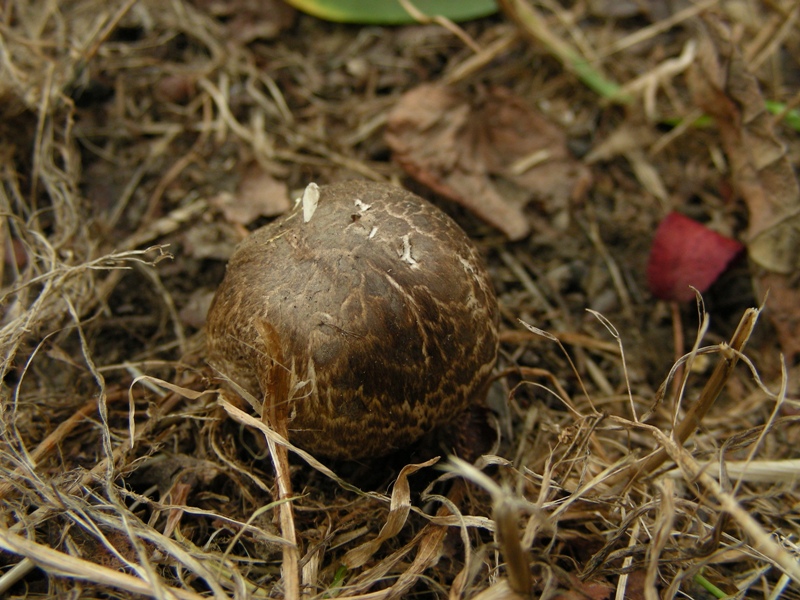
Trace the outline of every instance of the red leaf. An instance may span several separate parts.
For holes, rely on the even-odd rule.
[[[675,212],[668,214],[657,228],[651,249],[647,270],[647,279],[651,294],[660,299],[682,302],[691,300],[696,296],[689,285],[703,293],[713,283],[729,264],[744,248],[742,244],[735,240],[721,235],[711,230],[700,223]]]

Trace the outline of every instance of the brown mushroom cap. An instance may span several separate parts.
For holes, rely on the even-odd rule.
[[[343,460],[379,456],[408,445],[435,427],[449,422],[484,392],[498,352],[498,307],[490,281],[477,250],[457,224],[433,205],[402,188],[360,180],[320,187],[319,205],[307,223],[300,208],[253,233],[236,248],[209,312],[207,327],[208,360],[216,369],[267,403],[286,402],[287,398],[269,398],[281,373],[293,373],[288,400],[288,428],[291,441],[315,454]]]

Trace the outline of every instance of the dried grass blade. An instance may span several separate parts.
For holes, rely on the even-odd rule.
[[[495,483],[492,479],[472,465],[456,457],[451,457],[448,469],[457,473],[488,491],[492,498],[492,515],[495,525],[495,537],[505,560],[509,586],[514,593],[528,598],[532,589],[532,582],[528,560],[528,554],[523,548],[518,523],[518,512],[520,505],[514,496]]]
[[[744,482],[751,483],[764,483],[776,485],[797,485],[800,480],[800,459],[787,459],[783,460],[755,460],[724,462],[724,467],[729,477],[737,480],[737,486]],[[701,467],[712,472],[719,472],[722,465],[718,462],[702,462]]]
[[[442,543],[448,528],[432,524],[428,524],[423,531],[423,536],[419,543],[417,555],[409,568],[402,573],[395,584],[391,589],[392,593],[387,597],[392,598],[405,598],[407,592],[417,581],[423,572],[437,564],[442,553]]]
[[[499,546],[501,547],[506,564],[509,585],[513,591],[525,597],[529,597],[532,586],[532,582],[527,553],[523,550],[520,540],[517,511],[512,508],[509,503],[502,499],[495,499],[492,513],[497,529],[496,534]]]
[[[644,585],[644,592],[646,600],[658,600],[657,584],[659,573],[659,565],[661,556],[671,538],[676,514],[675,507],[675,486],[673,481],[666,479],[658,485],[660,501],[656,522],[656,530],[652,542],[648,545],[647,556],[647,566]]]
[[[723,344],[720,350],[722,357],[703,389],[697,401],[687,412],[686,416],[676,427],[673,433],[673,438],[682,445],[701,423],[703,418],[718,397],[734,369],[742,352],[754,329],[761,309],[749,308],[744,314],[729,344]],[[666,459],[668,454],[665,448],[661,448],[647,459],[639,473],[649,474],[661,466]]]
[[[271,429],[264,423],[241,410],[220,396],[218,400],[219,405],[236,421],[242,424],[261,431],[268,439],[272,439],[277,444],[283,445],[303,459],[308,465],[331,479],[343,488],[363,496],[368,495],[372,497],[380,497],[375,494],[368,494],[337,476],[334,472],[308,453],[293,445],[286,439]]]
[[[512,590],[507,580],[503,579],[482,591],[473,598],[473,600],[520,600],[524,597]]]
[[[698,464],[688,451],[681,446],[676,441],[657,429],[650,428],[658,441],[683,472],[685,480],[691,483],[698,482],[712,494],[720,504],[721,509],[731,515],[749,537],[754,548],[776,564],[797,583],[800,583],[800,564],[766,532],[763,528],[736,500],[732,495],[724,490],[721,485]]]
[[[410,498],[411,498],[408,476],[422,469],[434,465],[440,458],[436,457],[423,463],[406,465],[401,471],[394,486],[391,498],[390,511],[386,521],[377,537],[349,551],[343,558],[343,562],[349,569],[354,569],[363,565],[375,554],[384,542],[396,536],[404,526],[411,508]]]
[[[13,533],[3,527],[0,531],[0,547],[8,552],[24,556],[34,562],[37,566],[50,573],[88,581],[133,593],[153,596],[154,590],[153,586],[134,576],[75,557],[66,554]],[[205,597],[190,591],[167,586],[164,587],[172,596],[181,600],[201,600]]]
[[[134,446],[136,438],[136,432],[134,416],[135,414],[135,400],[133,394],[133,388],[137,383],[142,382],[152,384],[160,388],[166,389],[183,398],[191,400],[196,400],[210,391],[206,390],[198,391],[183,387],[165,380],[151,376],[145,375],[140,375],[133,380],[130,385],[128,390],[129,412],[129,439],[131,448]]]
[[[97,408],[97,399],[91,399],[66,420],[62,422],[41,442],[37,446],[29,455],[32,462],[29,466],[34,469],[37,464],[65,439],[68,434],[92,412]],[[13,483],[6,481],[0,484],[0,499],[4,498],[13,488]],[[22,472],[20,467],[17,467],[12,475],[20,475]]]

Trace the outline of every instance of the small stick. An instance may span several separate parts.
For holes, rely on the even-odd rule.
[[[669,303],[672,319],[674,352],[675,363],[679,362],[684,353],[685,340],[684,339],[682,321],[679,304],[675,301]],[[684,379],[685,364],[680,364],[675,371],[675,374],[672,381],[672,395],[677,406],[679,401]]]
[[[264,395],[261,420],[284,439],[288,439],[289,400],[296,380],[293,371],[289,372],[283,365],[285,364],[280,336],[273,326],[265,320],[259,320],[256,324],[265,353],[263,361],[257,368]],[[282,537],[288,542],[282,549],[283,556],[282,571],[284,597],[289,600],[300,600],[300,581],[299,550],[291,500],[292,496],[288,451],[285,445],[276,443],[273,437],[265,436],[275,471],[276,501]]]
[[[729,344],[721,344],[721,350],[722,360],[718,363],[714,371],[704,387],[697,401],[687,412],[686,416],[675,428],[672,437],[678,444],[682,445],[700,424],[703,418],[718,397],[736,365],[740,354],[743,350],[754,328],[760,313],[760,309],[749,308],[744,314]],[[639,471],[643,473],[651,473],[665,462],[669,453],[662,447],[645,461]]]
[[[70,432],[92,412],[97,408],[98,398],[93,398],[85,403],[79,410],[57,426],[30,454],[31,462],[32,460],[31,468],[35,468],[38,463],[45,457],[61,442],[68,436]],[[0,485],[0,499],[4,499],[13,487],[13,483],[9,480]],[[112,400],[119,399],[124,397],[124,392],[108,396],[108,401]],[[22,467],[17,467],[11,476],[22,475]]]

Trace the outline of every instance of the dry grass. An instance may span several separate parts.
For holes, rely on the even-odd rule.
[[[2,427],[0,431],[1,591],[8,597],[197,597],[702,598],[704,581],[735,597],[800,598],[797,374],[784,365],[768,324],[758,318],[746,268],[739,265],[707,295],[708,311],[682,310],[692,348],[674,351],[671,313],[644,292],[643,256],[662,212],[677,205],[731,230],[741,229],[742,208],[724,201],[727,166],[712,129],[664,123],[693,122],[698,114],[681,75],[692,58],[693,20],[701,7],[729,19],[745,56],[769,99],[798,105],[798,5],[790,2],[710,2],[653,20],[591,16],[582,2],[568,9],[548,0],[535,5],[547,23],[545,44],[531,44],[504,18],[464,24],[458,36],[435,24],[387,30],[330,25],[304,17],[273,30],[256,2],[42,2],[12,0],[0,7],[0,243],[2,278]],[[457,207],[445,206],[485,251],[501,302],[505,322],[498,376],[490,395],[502,439],[473,465],[448,456],[418,464],[326,465],[290,445],[290,462],[280,458],[286,443],[211,379],[202,359],[202,307],[224,271],[224,257],[246,230],[223,219],[217,197],[236,191],[246,167],[254,166],[292,189],[349,177],[402,180],[381,136],[387,113],[404,91],[427,81],[444,81],[472,91],[493,85],[509,87],[561,125],[594,170],[595,183],[583,202],[536,202],[532,237],[513,245]],[[627,108],[614,107],[564,69],[573,51],[587,58]],[[779,129],[797,166],[798,133],[784,126]],[[275,468],[294,488],[276,483]]]

